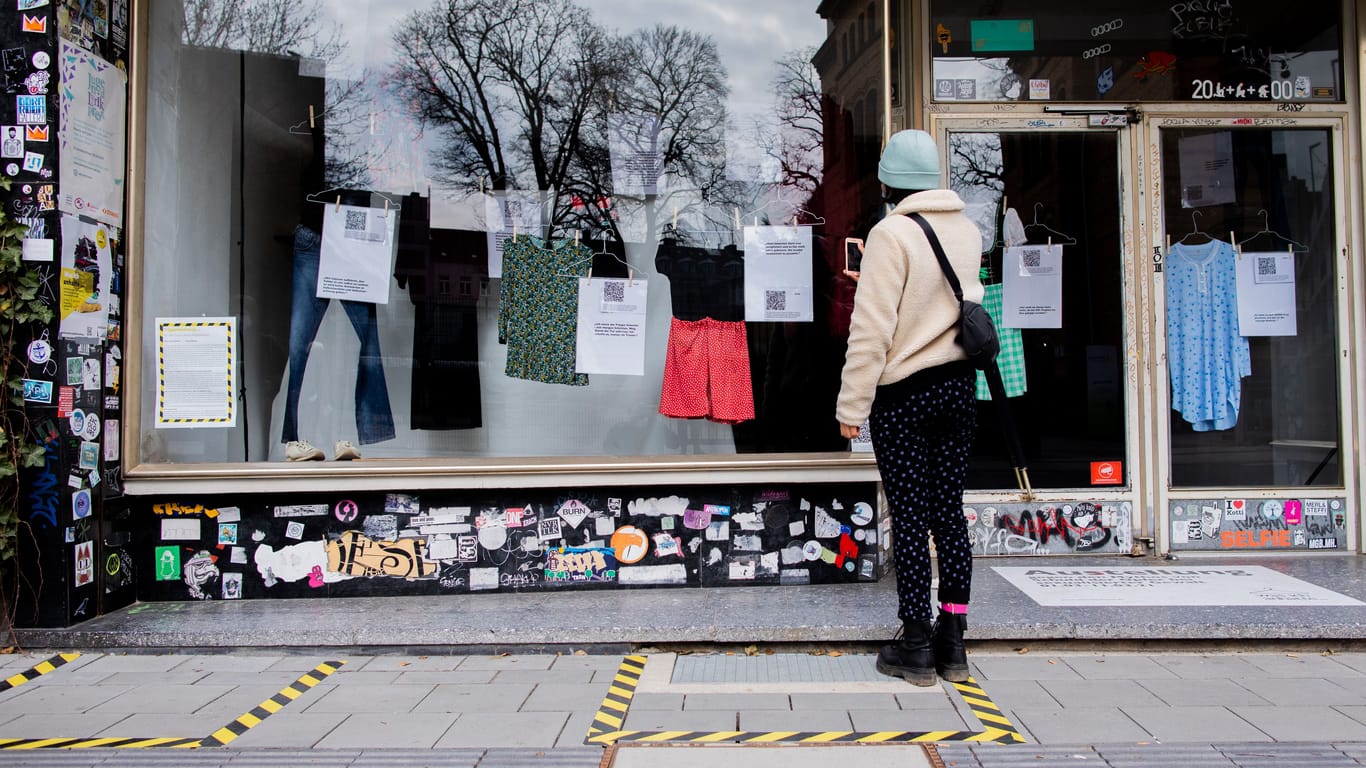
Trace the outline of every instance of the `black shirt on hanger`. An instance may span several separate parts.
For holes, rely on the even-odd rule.
[[[694,321],[706,317],[723,321],[744,321],[743,253],[734,245],[716,249],[680,245],[676,239],[666,238],[660,242],[655,261],[657,271],[669,278],[673,315],[681,320]]]

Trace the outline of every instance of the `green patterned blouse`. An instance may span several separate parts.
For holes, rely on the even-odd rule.
[[[567,239],[548,242],[522,234],[504,244],[498,322],[499,342],[507,345],[506,376],[547,383],[583,386],[589,383],[588,375],[576,373],[576,337],[579,276],[587,277],[592,263],[592,250]]]

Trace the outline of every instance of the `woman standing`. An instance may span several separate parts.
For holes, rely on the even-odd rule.
[[[892,514],[893,550],[902,637],[880,650],[876,666],[881,672],[923,686],[935,684],[935,675],[960,683],[969,677],[963,640],[972,574],[972,554],[962,507],[964,479],[976,422],[975,371],[956,339],[960,309],[923,230],[907,214],[920,213],[934,230],[961,284],[964,299],[980,302],[984,292],[978,273],[982,243],[978,228],[963,214],[964,203],[954,191],[940,188],[939,153],[930,134],[908,129],[892,135],[881,157],[877,173],[892,213],[871,229],[862,261],[836,415],[844,438],[857,437],[861,423],[869,419],[877,465]],[[937,623],[930,601],[930,537],[933,533],[938,560],[940,609]]]

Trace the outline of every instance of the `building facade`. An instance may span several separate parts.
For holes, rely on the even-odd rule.
[[[54,574],[78,574],[79,546],[91,542],[95,579],[67,579],[39,623],[68,623],[137,599],[218,599],[871,581],[885,570],[888,528],[867,443],[842,441],[833,414],[855,285],[844,276],[847,238],[862,238],[882,214],[875,161],[889,132],[919,126],[937,137],[947,186],[960,193],[983,234],[983,275],[1002,336],[1009,400],[1025,443],[1033,494],[1019,490],[984,385],[965,512],[979,556],[1359,550],[1358,437],[1362,272],[1351,246],[1362,229],[1357,9],[1349,3],[1312,0],[1294,16],[1234,3],[1124,3],[1111,12],[1068,1],[997,3],[975,15],[948,1],[757,2],[717,11],[680,1],[639,5],[611,0],[246,4],[227,15],[215,2],[112,3],[104,15],[63,2],[72,46],[128,71],[126,183],[98,187],[127,201],[119,221],[81,219],[73,201],[52,214],[108,236],[115,315],[70,312],[53,336],[103,351],[102,381],[52,381],[80,396],[102,389],[102,439],[87,439],[60,403],[29,405],[53,424],[53,516],[41,545],[65,553]],[[76,467],[102,480],[63,486]],[[96,528],[75,518],[82,491]],[[112,52],[115,29],[126,29],[127,52]],[[92,138],[63,122],[74,147]]]

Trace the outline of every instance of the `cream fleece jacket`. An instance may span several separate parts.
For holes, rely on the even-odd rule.
[[[852,314],[848,347],[835,414],[840,424],[860,425],[869,417],[877,386],[901,381],[918,371],[967,357],[956,341],[959,306],[921,227],[902,213],[920,212],[932,226],[959,280],[965,299],[980,302],[985,292],[979,276],[982,240],[977,226],[963,214],[964,202],[951,190],[930,190],[910,194],[871,230],[866,245]]]

